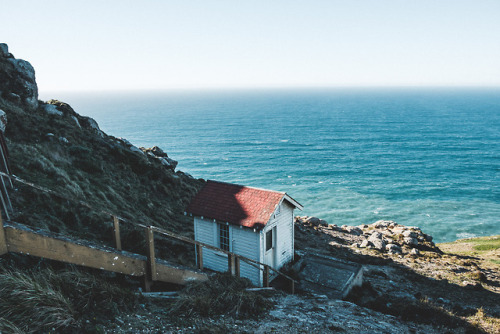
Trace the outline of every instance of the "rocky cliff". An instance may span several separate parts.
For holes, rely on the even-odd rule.
[[[0,43],[0,96],[5,99],[12,101],[25,107],[31,110],[35,110],[38,106],[38,90],[35,78],[35,70],[29,62],[21,59],[17,59],[9,52],[7,44]]]

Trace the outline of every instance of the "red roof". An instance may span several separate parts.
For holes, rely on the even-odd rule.
[[[214,219],[221,222],[226,222],[252,228],[260,228],[266,225],[277,206],[285,196],[294,205],[301,208],[300,204],[296,203],[293,199],[289,198],[286,193],[254,188],[233,184],[214,181],[209,180],[205,185],[197,194],[191,202],[186,211],[196,216],[201,216],[205,218]]]

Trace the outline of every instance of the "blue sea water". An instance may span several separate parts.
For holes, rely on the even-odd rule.
[[[441,242],[467,237],[500,234],[500,89],[313,89],[301,90],[205,91],[93,93],[55,93],[52,97],[66,101],[80,114],[94,117],[106,134],[126,138],[137,146],[160,146],[174,159],[179,161],[178,168],[198,178],[213,179],[286,192],[306,207],[299,215],[314,215],[336,224],[357,225],[387,219],[406,225],[418,226]]]

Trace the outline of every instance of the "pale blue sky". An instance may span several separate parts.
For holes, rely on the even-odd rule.
[[[372,86],[500,86],[500,1],[420,0],[393,0],[297,1],[291,0],[205,1],[50,1],[0,0],[0,42],[6,42],[14,56],[30,61],[36,69],[37,80],[41,91],[62,90],[109,90],[132,89],[286,87]]]

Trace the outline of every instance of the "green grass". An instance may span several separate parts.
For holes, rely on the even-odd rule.
[[[478,251],[488,251],[493,250],[500,249],[500,237],[496,236],[498,237],[482,238],[472,240],[474,244],[473,248]]]

